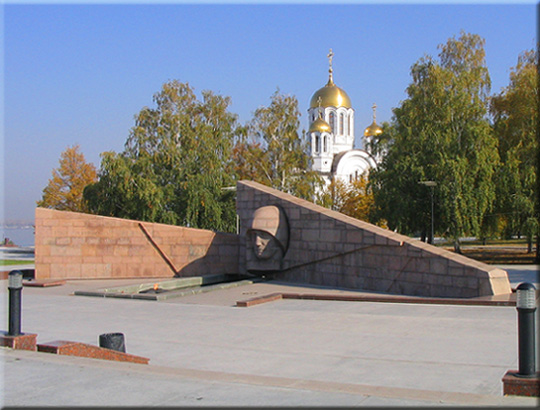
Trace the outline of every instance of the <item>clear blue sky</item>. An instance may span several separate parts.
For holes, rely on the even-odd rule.
[[[3,153],[3,192],[0,220],[33,220],[35,206],[62,153],[68,146],[79,144],[87,160],[99,167],[101,152],[122,150],[136,113],[144,106],[153,106],[152,98],[164,82],[173,79],[190,83],[198,93],[207,89],[233,98],[232,110],[244,122],[250,119],[254,109],[266,104],[278,86],[282,93],[296,95],[302,112],[302,127],[307,128],[306,112],[311,95],[327,82],[329,48],[334,49],[334,79],[336,84],[348,92],[355,110],[357,146],[361,132],[371,121],[373,102],[378,104],[378,122],[391,120],[392,111],[405,97],[405,90],[410,81],[410,66],[425,54],[437,56],[438,46],[463,30],[483,36],[494,94],[508,84],[509,73],[521,52],[536,47],[536,1],[523,1],[515,3],[421,2],[414,5],[353,1],[340,5],[324,2],[289,3],[281,1],[262,5],[221,2],[199,5],[171,1],[162,5],[116,2],[93,5],[62,2],[17,4],[8,1],[3,7]]]

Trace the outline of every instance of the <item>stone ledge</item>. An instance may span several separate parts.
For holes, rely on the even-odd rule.
[[[538,372],[535,377],[528,378],[520,377],[515,376],[519,372],[516,370],[508,370],[502,379],[503,385],[503,395],[512,395],[525,396],[540,397],[540,375]]]
[[[42,344],[38,344],[36,349],[40,352],[50,353],[62,355],[74,356],[91,358],[116,361],[129,362],[143,364],[148,364],[149,359],[144,357],[134,355],[83,343],[58,340]]]
[[[3,346],[19,350],[25,350],[36,351],[36,342],[37,334],[23,334],[16,336],[11,336],[6,333],[8,332],[0,331],[0,346]]]

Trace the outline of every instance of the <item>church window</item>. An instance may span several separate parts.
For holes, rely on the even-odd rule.
[[[351,129],[352,131],[351,124],[351,115],[348,115],[348,135],[351,135]]]
[[[326,135],[323,139],[323,152],[327,152],[327,138]]]
[[[335,113],[331,112],[329,115],[329,124],[332,131],[333,132],[335,133]]]
[[[320,138],[317,134],[317,136],[315,136],[315,151],[317,154],[320,150]]]
[[[339,134],[342,135],[344,134],[344,122],[345,122],[344,118],[344,114],[342,113],[340,114],[339,125]]]

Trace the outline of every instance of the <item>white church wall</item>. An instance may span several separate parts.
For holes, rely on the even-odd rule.
[[[361,175],[369,173],[369,170],[376,167],[375,160],[366,152],[362,150],[351,150],[341,157],[335,169],[335,177],[346,183],[348,183],[357,178]]]

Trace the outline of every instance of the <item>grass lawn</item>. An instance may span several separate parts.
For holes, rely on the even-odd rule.
[[[489,248],[491,247],[469,249],[462,247],[462,252],[464,256],[489,264],[534,264],[535,255],[534,248],[532,253],[527,253],[526,248],[522,249],[511,249]]]
[[[7,266],[20,265],[24,265],[33,264],[34,262],[34,260],[0,260],[0,266]]]
[[[535,264],[535,249],[534,245],[531,253],[527,253],[527,241],[523,238],[521,239],[497,240],[487,240],[485,244],[478,240],[472,241],[462,241],[461,246],[462,254],[470,258],[489,264]],[[453,252],[453,246],[449,243],[438,245]]]

